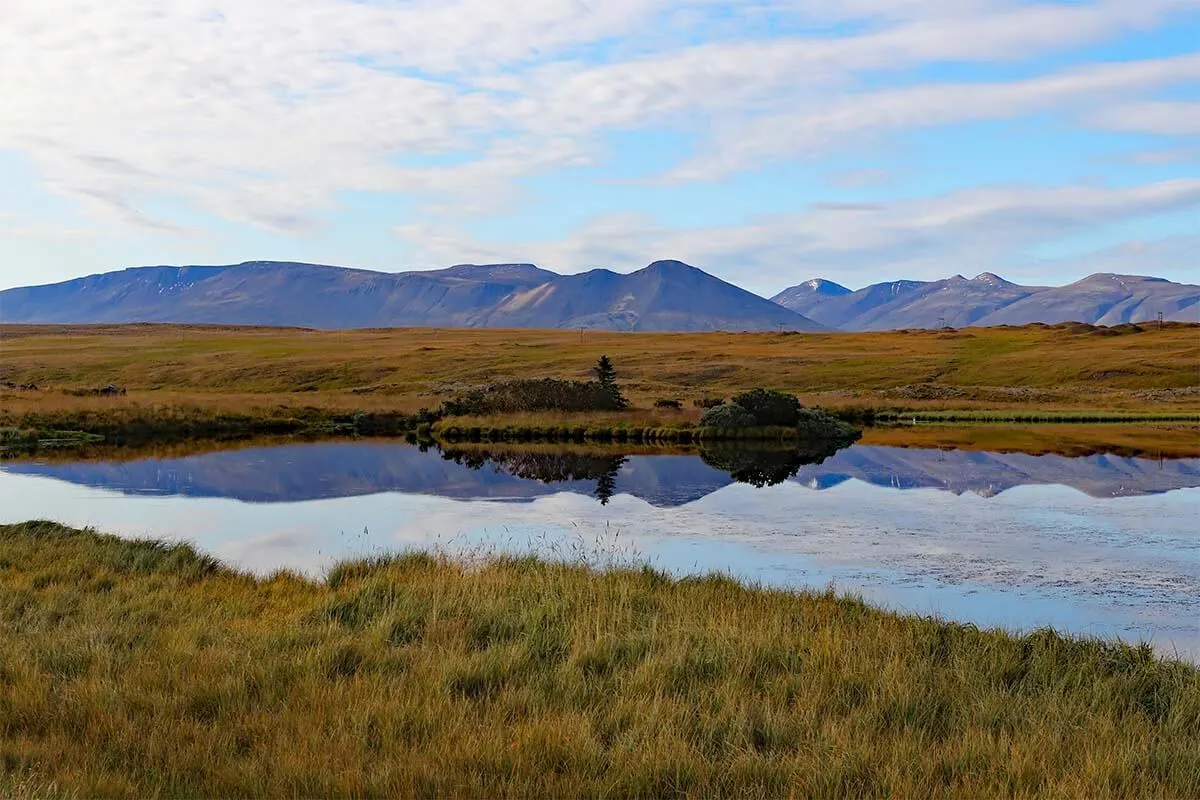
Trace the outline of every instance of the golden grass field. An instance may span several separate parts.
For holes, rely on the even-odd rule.
[[[1200,326],[1172,322],[1161,331],[1150,327],[1140,331],[1064,326],[840,334],[668,334],[522,330],[406,329],[335,332],[291,329],[129,325],[119,326],[0,326],[0,381],[39,385],[40,392],[0,391],[6,414],[35,409],[107,409],[121,405],[196,406],[226,412],[311,406],[340,410],[407,411],[437,406],[443,399],[466,388],[508,378],[546,377],[585,378],[601,353],[612,357],[627,395],[650,418],[672,420],[699,416],[690,400],[763,386],[793,392],[809,403],[833,408],[1106,410],[1151,413],[1200,413]],[[73,397],[63,391],[103,387],[110,383],[130,390],[125,398]],[[659,397],[685,400],[685,411],[674,416],[648,410]]]
[[[1047,630],[1021,637],[877,611],[853,599],[748,588],[723,577],[672,580],[650,569],[593,570],[512,557],[462,563],[422,554],[343,564],[318,581],[283,573],[260,579],[230,570],[188,548],[117,539],[46,523],[0,526],[0,795],[20,797],[468,796],[485,797],[1200,797],[1200,670],[1135,647],[1061,638]]]
[[[1071,424],[1049,424],[1031,425],[991,424],[952,424],[887,425],[866,428],[859,443],[865,445],[935,448],[999,452],[1018,452],[1036,455],[1052,453],[1073,456],[1107,453],[1130,457],[1155,458],[1200,458],[1200,426],[1192,423],[1100,424],[1075,423]]]

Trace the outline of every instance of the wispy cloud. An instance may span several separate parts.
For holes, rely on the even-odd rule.
[[[152,233],[190,233],[211,217],[281,236],[318,235],[352,193],[396,197],[417,210],[405,230],[441,262],[468,260],[474,246],[457,228],[480,216],[511,213],[529,199],[530,179],[590,168],[601,182],[624,155],[609,139],[616,134],[666,132],[678,140],[672,158],[633,170],[660,183],[719,181],[778,162],[873,146],[882,138],[931,127],[1052,112],[1078,126],[1181,137],[1197,134],[1197,104],[1159,96],[1165,87],[1200,83],[1200,55],[1133,58],[952,80],[928,72],[937,65],[1018,65],[1160,26],[1200,10],[1200,0],[1041,0],[606,0],[535,0],[506,4],[480,0],[253,0],[43,0],[0,5],[0,150],[20,153],[34,165],[41,184],[99,220]],[[813,250],[804,236],[783,237],[784,226],[806,220],[843,223],[846,212],[778,206],[779,221],[678,231],[640,215],[606,213],[576,230],[577,242],[540,245],[570,264],[621,256],[644,244],[664,255],[698,254],[707,260],[747,256],[738,241],[776,241],[774,253],[753,260],[781,264],[787,247],[800,247],[789,259],[819,258],[832,243]],[[869,191],[888,168],[842,167],[831,189]],[[853,225],[859,238],[886,240],[898,222],[882,211]],[[954,194],[956,202],[1005,189]],[[916,209],[915,201],[888,207]]]
[[[614,214],[593,218],[559,241],[486,243],[471,239],[463,231],[443,227],[403,226],[396,232],[419,250],[421,263],[440,264],[465,253],[464,260],[497,261],[514,252],[551,268],[573,270],[611,264],[627,269],[639,267],[656,257],[677,256],[733,280],[748,274],[754,275],[753,288],[769,293],[811,277],[834,274],[847,281],[865,283],[878,279],[879,264],[887,263],[894,274],[931,280],[966,270],[1037,274],[1031,249],[1093,227],[1181,210],[1200,209],[1200,179],[1183,179],[1122,188],[1075,186],[1048,189],[1030,186],[989,187],[884,203],[819,204],[798,213],[773,215],[747,225],[685,229],[666,227],[640,214]],[[1068,261],[1073,270],[1094,271],[1112,266],[1120,250],[1110,250],[1096,256],[1093,270],[1083,257]],[[1159,267],[1184,268],[1181,249],[1171,261]]]
[[[1171,102],[1159,101],[1121,104],[1100,110],[1091,116],[1091,123],[1113,130],[1181,137],[1200,137],[1200,102]]]
[[[1005,119],[1042,111],[1078,108],[1082,104],[1111,103],[1114,98],[1159,86],[1200,81],[1200,54],[1182,57],[1091,66],[1027,80],[1010,82],[930,85],[846,96],[822,107],[735,120],[718,132],[709,151],[677,167],[667,177],[683,180],[710,180],[778,158],[846,145],[852,137],[877,137],[898,131],[988,119]],[[1198,120],[1190,119],[1185,104],[1153,104],[1134,111],[1129,125],[1180,129]],[[1096,114],[1101,124],[1113,125],[1126,115],[1108,110]]]

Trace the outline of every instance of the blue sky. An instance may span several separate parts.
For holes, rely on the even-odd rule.
[[[1200,0],[682,0],[527,0],[515,5],[476,0],[41,0],[0,8],[0,85],[7,87],[0,122],[0,288],[59,280],[133,265],[298,260],[397,271],[466,262],[529,261],[563,273],[603,266],[627,272],[658,258],[680,258],[764,295],[818,275],[855,287],[883,280],[992,272],[1026,283],[1066,283],[1097,271],[1147,273],[1200,283]]]

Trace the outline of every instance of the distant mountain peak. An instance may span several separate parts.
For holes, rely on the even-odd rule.
[[[1014,286],[1016,285],[994,273],[985,271],[972,278],[971,282],[990,286],[1005,287]]]
[[[802,285],[814,292],[830,295],[835,295],[849,294],[852,290],[842,285],[824,278],[815,278],[807,281]]]
[[[697,268],[684,262],[673,259],[664,259],[660,260],[655,260],[641,270],[647,272],[703,272]]]
[[[844,296],[850,294],[851,290],[841,285],[823,278],[814,278],[784,290],[772,298],[772,301],[790,309],[790,304],[824,298],[828,299]]]
[[[1171,281],[1159,277],[1112,273],[1095,273],[1080,280],[1075,284],[1084,285],[1109,284],[1123,287],[1132,284],[1157,283],[1171,283]]]

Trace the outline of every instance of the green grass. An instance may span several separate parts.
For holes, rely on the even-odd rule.
[[[284,573],[260,579],[233,571],[187,547],[128,541],[46,523],[0,526],[0,791],[22,796],[488,796],[1107,797],[1200,795],[1200,672],[1190,665],[1158,659],[1151,650],[1039,632],[1021,637],[877,611],[852,598],[754,589],[717,576],[675,580],[649,569],[591,570],[581,565],[506,558],[466,564],[415,553],[343,564],[319,582]]]

